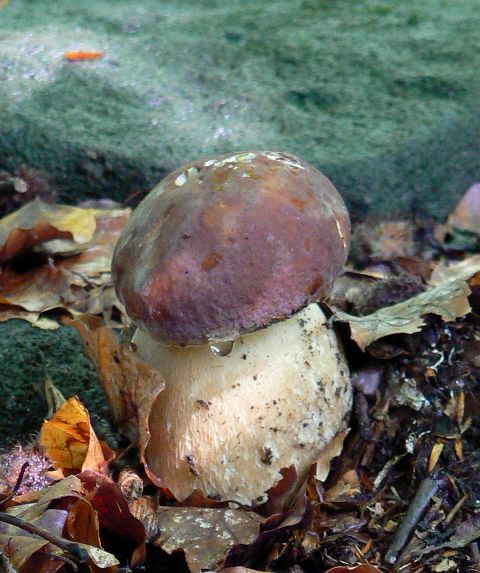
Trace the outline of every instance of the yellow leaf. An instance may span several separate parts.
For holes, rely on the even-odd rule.
[[[39,442],[44,449],[46,455],[54,464],[56,468],[65,469],[84,470],[89,469],[100,472],[104,470],[107,462],[113,457],[113,452],[99,442],[91,425],[89,415],[87,410],[75,396],[66,401],[57,411],[51,419],[44,422],[41,429]]]
[[[444,447],[444,443],[436,443],[433,447],[431,451],[431,452],[428,465],[428,471],[430,472],[434,470],[437,464],[439,458],[442,452]]]
[[[88,243],[93,236],[96,226],[94,209],[86,209],[64,205],[47,204],[37,199],[19,209],[0,220],[0,262],[12,259],[18,254],[40,243],[56,238],[65,238],[72,239],[78,244]]]

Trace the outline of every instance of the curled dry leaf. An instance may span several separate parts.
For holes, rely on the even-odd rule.
[[[32,312],[26,311],[18,307],[10,306],[12,307],[6,307],[0,304],[0,322],[4,322],[13,319],[22,319],[36,327],[45,330],[55,330],[59,328],[59,324],[57,321],[41,315],[41,313]]]
[[[222,569],[217,573],[262,573],[262,571],[258,571],[258,569],[250,569],[247,567],[227,567],[226,569]],[[213,573],[213,571],[207,571],[204,573]]]
[[[157,396],[165,387],[165,382],[161,372],[141,361],[133,351],[126,346],[118,342],[113,332],[102,324],[100,319],[83,315],[71,323],[79,333],[83,340],[85,353],[95,365],[107,399],[111,407],[116,424],[124,428],[133,440],[138,440],[142,459],[144,451],[149,439],[148,418],[152,404]]]
[[[373,565],[367,563],[351,567],[341,566],[337,566],[329,569],[324,573],[382,573],[380,569]]]
[[[10,259],[40,243],[56,238],[70,239],[79,244],[84,244],[92,239],[95,229],[95,217],[94,210],[62,205],[54,205],[45,203],[40,200],[35,200],[0,220],[0,264]]]
[[[248,568],[240,566],[235,566],[237,567],[228,567],[224,569],[223,569],[218,573],[262,573],[262,572]],[[205,573],[214,573],[210,571],[209,571]]]
[[[99,441],[91,425],[89,415],[87,410],[75,396],[66,401],[57,411],[51,419],[44,422],[41,429],[39,441],[47,457],[52,461],[56,468],[63,470],[92,470],[104,473],[108,462],[114,458],[114,453],[106,444]]]
[[[403,302],[384,308],[380,309],[373,313],[365,316],[354,316],[337,309],[333,309],[334,316],[338,321],[348,323],[351,330],[351,337],[358,345],[362,351],[371,343],[381,338],[395,334],[409,334],[420,331],[425,324],[424,315],[433,314],[440,316],[444,321],[452,321],[469,313],[471,309],[468,301],[468,297],[471,291],[464,277],[449,280]]]
[[[0,294],[0,304],[12,307],[18,307],[29,312],[40,313],[62,306],[62,293],[68,289],[68,285],[65,274],[62,270],[53,265],[44,265],[46,266],[30,271],[26,277],[24,274],[18,274],[10,269],[4,269],[2,273],[2,284]]]

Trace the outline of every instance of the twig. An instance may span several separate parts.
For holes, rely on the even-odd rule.
[[[0,521],[19,528],[44,539],[66,552],[70,553],[75,559],[81,563],[88,561],[89,557],[87,551],[77,543],[69,541],[61,537],[56,535],[49,531],[36,525],[22,519],[0,511]]]
[[[368,412],[369,407],[367,399],[363,394],[357,391],[355,394],[354,401],[355,414],[358,422],[359,430],[360,437],[364,440],[370,442],[373,436],[371,426],[370,420]]]
[[[444,522],[444,526],[450,524],[453,519],[460,509],[464,503],[468,498],[468,494],[466,494],[458,501],[450,511],[446,518]]]
[[[479,571],[480,569],[480,552],[478,547],[478,543],[474,542],[470,544],[470,546],[473,558],[475,562],[475,571]]]
[[[428,505],[431,499],[436,492],[441,482],[437,480],[427,477],[421,483],[406,512],[402,521],[395,534],[392,542],[385,555],[385,561],[391,565],[395,563],[397,559],[399,551],[402,549],[411,533],[417,524],[423,512]]]
[[[66,563],[74,572],[78,571],[78,567],[75,562],[70,559],[64,555],[60,555],[53,553],[48,552],[44,552],[42,555],[48,556],[52,558],[60,560]]]
[[[25,462],[22,466],[13,489],[9,495],[1,501],[0,506],[1,507],[2,507],[17,494],[18,491],[24,478],[25,473],[30,464],[28,463],[30,462]]]

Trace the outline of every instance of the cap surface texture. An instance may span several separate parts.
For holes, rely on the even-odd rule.
[[[118,296],[136,325],[158,340],[176,345],[199,345],[211,340],[231,339],[286,317],[304,306],[325,296],[346,261],[350,232],[348,212],[341,197],[329,180],[317,169],[287,153],[263,151],[239,153],[190,163],[167,176],[137,207],[121,235],[114,254],[112,270]]]

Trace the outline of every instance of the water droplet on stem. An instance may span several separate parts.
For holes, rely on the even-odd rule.
[[[232,352],[234,344],[234,340],[227,340],[223,341],[210,341],[209,344],[210,349],[216,356],[223,357],[228,356]]]

